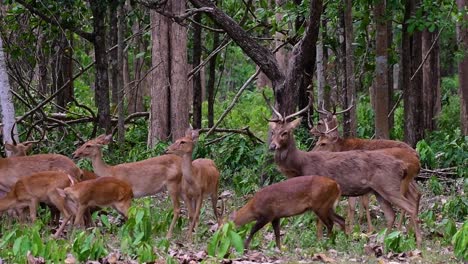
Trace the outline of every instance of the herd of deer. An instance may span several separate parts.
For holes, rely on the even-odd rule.
[[[368,194],[374,193],[384,213],[388,230],[393,227],[395,218],[394,206],[408,214],[412,222],[418,246],[421,246],[421,233],[418,223],[418,212],[421,195],[414,180],[420,169],[419,157],[415,150],[403,142],[387,140],[341,139],[337,131],[338,123],[335,111],[317,110],[325,115],[309,133],[320,138],[313,150],[308,152],[297,149],[293,133],[302,120],[296,117],[306,111],[310,106],[284,118],[264,97],[277,118],[269,120],[272,135],[269,149],[273,151],[276,165],[289,179],[266,187],[257,192],[248,203],[229,217],[238,227],[254,220],[256,222],[244,244],[247,249],[254,234],[268,223],[272,223],[277,245],[280,249],[280,218],[297,215],[311,209],[317,216],[317,236],[322,238],[322,224],[326,225],[329,235],[335,223],[348,233],[353,228],[355,197],[362,196],[362,204],[366,210],[369,232],[373,229],[368,208]],[[43,202],[59,210],[64,220],[54,235],[58,237],[69,220],[74,217],[74,225],[84,225],[90,208],[111,206],[126,218],[132,199],[152,195],[167,189],[173,205],[173,218],[167,234],[168,238],[172,236],[173,228],[180,214],[179,198],[183,200],[187,208],[189,221],[188,238],[192,239],[192,232],[198,227],[201,205],[205,196],[210,196],[217,223],[222,224],[221,216],[217,209],[218,189],[220,174],[214,162],[209,159],[192,159],[192,153],[198,138],[198,130],[187,129],[186,135],[168,147],[166,154],[141,161],[112,166],[105,163],[102,157],[102,147],[111,142],[111,135],[102,135],[85,143],[73,153],[74,158],[91,158],[94,173],[78,168],[72,160],[60,154],[41,154],[26,156],[27,146],[20,144],[5,144],[6,149],[12,152],[12,156],[0,160],[0,211],[12,210],[22,216],[22,209],[29,207],[30,217],[34,222],[38,203]],[[348,226],[343,218],[335,213],[335,206],[342,195],[349,197]]]

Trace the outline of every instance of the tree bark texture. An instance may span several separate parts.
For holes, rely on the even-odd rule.
[[[127,88],[128,108],[128,112],[132,113],[145,111],[144,106],[143,99],[144,91],[143,86],[143,82],[140,81],[143,75],[144,65],[144,56],[140,55],[145,52],[146,48],[144,41],[140,32],[141,28],[141,21],[137,18],[136,18],[132,27],[132,32],[135,36],[134,41],[134,57],[134,82]]]
[[[403,74],[402,78],[404,107],[404,141],[414,147],[419,140],[423,138],[423,120],[422,116],[423,112],[422,97],[422,71],[419,71],[411,81],[411,77],[415,72],[421,61],[421,37],[422,33],[418,31],[414,31],[411,35],[408,31],[408,19],[415,14],[417,1],[413,0],[405,2],[405,10],[402,41],[402,51],[403,63],[402,61]]]
[[[375,127],[375,135],[377,139],[389,139],[389,125],[387,116],[389,111],[388,76],[388,70],[389,72],[388,63],[387,22],[385,16],[386,4],[386,0],[379,0],[374,7],[374,14],[376,25],[376,65],[374,82],[372,86],[374,90],[374,97]]]
[[[387,113],[388,121],[388,126],[390,130],[394,125],[394,112],[390,113],[391,110],[394,104],[393,100],[394,88],[394,64],[390,63],[390,59],[388,55],[387,53],[387,62],[388,67],[387,72],[388,97],[388,115]],[[389,7],[387,10],[387,16],[391,19],[387,19],[386,23],[387,25],[387,51],[389,51],[393,49],[393,38],[392,15],[391,10]]]
[[[123,76],[124,54],[124,40],[126,24],[124,10],[124,5],[122,1],[117,8],[117,63],[118,67],[117,72],[118,72],[117,79],[117,104],[118,122],[117,126],[118,130],[118,142],[123,145],[125,138],[125,131],[124,122],[125,118],[124,105],[124,80]]]
[[[105,20],[107,5],[107,3],[98,1],[89,1],[93,16],[93,24],[94,40],[93,40],[95,56],[95,67],[96,71],[95,82],[95,102],[99,111],[97,112],[99,126],[104,129],[107,134],[111,132],[109,94],[108,65],[106,47],[106,33]]]
[[[3,143],[7,142],[12,143],[11,134],[11,130],[15,122],[15,112],[12,95],[10,88],[9,80],[7,72],[6,59],[3,48],[3,40],[0,34],[0,100],[1,120],[3,124],[2,130],[3,132]],[[19,142],[17,132],[16,126],[15,125],[13,134],[17,142]],[[11,153],[6,153],[8,157]]]
[[[111,98],[112,108],[117,107],[118,101],[118,77],[119,73],[118,56],[118,50],[119,49],[115,48],[110,51],[108,56],[109,60],[110,89],[111,93]],[[109,14],[109,30],[108,35],[109,33],[108,41],[109,39],[108,49],[118,44],[118,19],[117,17],[118,1],[110,3]]]
[[[436,38],[436,32],[429,32],[427,29],[422,32],[422,55],[424,56],[429,52],[430,48],[435,40],[434,47],[428,56],[422,68],[423,74],[423,105],[424,131],[432,131],[436,129],[436,118],[440,112],[441,108],[440,73],[439,42]]]
[[[468,135],[468,56],[467,52],[468,48],[468,28],[466,24],[468,20],[468,15],[465,13],[463,20],[463,28],[461,24],[457,25],[457,39],[459,43],[459,50],[465,53],[463,59],[459,61],[458,67],[459,81],[460,105],[461,109],[460,114],[460,121],[462,134],[466,136]],[[465,10],[468,6],[468,0],[457,0],[457,5],[459,10]]]
[[[342,108],[348,108],[352,102],[355,106],[348,111],[344,113],[344,137],[356,137],[357,120],[356,111],[357,106],[356,93],[355,81],[354,72],[354,55],[352,46],[353,38],[352,10],[352,0],[345,0],[344,20],[345,52],[346,59],[345,60],[345,85],[344,87],[346,91],[345,102]]]
[[[151,74],[152,76],[151,101],[149,137],[149,145],[154,146],[158,140],[166,140],[169,138],[170,128],[170,119],[169,115],[170,111],[170,55],[167,51],[170,49],[169,42],[170,20],[166,17],[154,11],[150,11],[151,19],[151,24],[153,24],[152,35],[152,63],[153,67],[157,66]]]
[[[215,91],[216,71],[216,67],[217,63],[216,62],[218,55],[217,56],[218,52],[210,59],[209,64],[209,69],[207,86],[206,86],[208,102],[208,127],[213,127],[214,123],[214,107]],[[219,33],[215,32],[213,32],[213,40],[212,51],[214,51],[220,44],[220,42]]]
[[[171,59],[171,72],[170,76],[171,80],[171,97],[170,95],[171,103],[171,132],[173,141],[184,136],[189,124],[189,99],[187,95],[188,91],[187,66],[187,33],[186,28],[174,22],[171,25],[170,38],[171,52],[173,52]],[[183,14],[185,11],[185,1],[172,0],[172,14]]]
[[[194,74],[192,81],[193,85],[193,100],[192,104],[193,118],[192,126],[196,129],[201,128],[202,114],[202,86],[201,71]],[[194,23],[193,48],[193,58],[192,62],[193,68],[200,64],[201,60],[202,50],[202,28]],[[199,13],[194,16],[194,21],[201,23],[201,14]]]

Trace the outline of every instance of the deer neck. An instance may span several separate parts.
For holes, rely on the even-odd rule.
[[[99,149],[98,153],[94,156],[91,158],[93,169],[96,174],[97,175],[101,177],[106,176],[112,176],[111,173],[111,167],[105,163],[102,157],[102,151]]]
[[[190,153],[184,153],[182,156],[182,161],[181,166],[184,181],[186,181],[189,185],[193,186],[194,183],[193,172],[194,171],[192,163],[192,152],[188,152]]]
[[[294,138],[291,138],[288,144],[285,148],[278,150],[276,150],[275,155],[275,161],[279,164],[283,164],[288,163],[294,160],[294,157],[298,155],[301,151],[297,149],[296,144]]]

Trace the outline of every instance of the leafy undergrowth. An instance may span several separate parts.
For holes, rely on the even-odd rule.
[[[3,216],[0,228],[0,262],[11,263],[76,263],[90,261],[96,261],[102,263],[234,263],[309,263],[314,260],[321,262],[346,263],[462,263],[462,259],[467,257],[466,246],[468,234],[467,214],[468,204],[466,196],[467,182],[462,181],[446,183],[432,179],[421,184],[424,194],[422,199],[420,218],[424,236],[422,249],[416,250],[412,233],[392,230],[385,235],[383,216],[374,200],[370,208],[377,233],[366,235],[367,226],[363,224],[355,227],[351,235],[347,236],[338,229],[333,236],[317,241],[315,226],[315,216],[310,213],[281,220],[281,239],[283,246],[279,251],[275,246],[272,228],[268,225],[257,233],[251,243],[251,249],[240,255],[242,245],[239,240],[243,240],[248,233],[252,224],[236,229],[231,225],[225,225],[215,233],[217,226],[209,206],[205,206],[202,212],[200,225],[192,243],[186,240],[187,219],[183,217],[178,221],[173,238],[167,241],[165,235],[172,218],[171,204],[164,193],[154,198],[135,199],[128,222],[123,223],[112,210],[93,215],[99,227],[86,230],[77,229],[69,230],[59,239],[55,239],[50,236],[55,229],[45,224],[51,217],[47,210],[42,210],[40,220],[33,224],[23,224],[8,220],[7,216]],[[224,192],[222,196],[226,208],[225,215],[244,204],[248,196],[237,196],[230,192]],[[344,216],[346,203],[343,199],[337,209],[339,214]]]

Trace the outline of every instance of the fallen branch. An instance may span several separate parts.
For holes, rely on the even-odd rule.
[[[245,127],[240,129],[232,129],[220,128],[216,128],[212,131],[214,132],[227,133],[231,133],[243,134],[249,136],[249,138],[253,139],[255,139],[251,141],[257,141],[261,143],[265,143],[264,141],[251,132],[248,126]],[[210,128],[202,128],[201,130],[200,128],[200,133],[208,132],[212,129]]]

